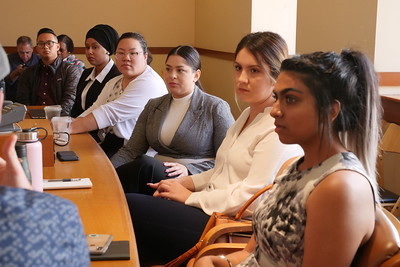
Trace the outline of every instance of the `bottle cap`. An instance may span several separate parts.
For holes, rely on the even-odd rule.
[[[32,129],[22,129],[22,132],[17,132],[17,137],[18,141],[24,142],[25,141],[38,141],[38,130],[37,132],[35,128],[30,128]]]

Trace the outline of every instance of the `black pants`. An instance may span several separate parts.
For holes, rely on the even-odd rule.
[[[177,257],[193,246],[197,243],[208,221],[210,216],[206,214],[200,209],[173,201],[141,194],[126,194],[127,200],[131,215],[139,256],[140,266],[149,266],[155,264],[163,264]]]
[[[116,170],[121,182],[123,188],[125,193],[139,193],[143,194],[152,195],[155,190],[149,187],[146,183],[156,183],[162,180],[173,178],[176,177],[168,177],[166,171],[167,167],[164,166],[162,162],[152,157],[142,155],[133,161],[120,166]]]
[[[111,158],[124,144],[124,139],[117,136],[111,133],[108,133],[103,141],[100,145],[101,147],[108,157],[109,158]]]

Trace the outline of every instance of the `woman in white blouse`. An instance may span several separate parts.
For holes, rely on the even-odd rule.
[[[112,79],[107,83],[99,96],[93,105],[72,122],[70,130],[71,134],[86,132],[99,129],[99,137],[101,141],[101,146],[109,157],[115,154],[124,144],[129,139],[138,118],[148,100],[166,94],[167,90],[162,78],[147,64],[147,58],[148,54],[146,41],[139,33],[126,32],[118,40],[115,59],[117,67],[122,74]]]
[[[149,184],[156,190],[154,197],[137,194],[126,194],[131,214],[136,237],[140,261],[142,265],[165,263],[183,253],[197,242],[211,214],[215,211],[233,214],[258,190],[271,183],[281,165],[288,159],[303,153],[298,146],[287,146],[282,144],[275,132],[274,120],[269,113],[275,101],[273,90],[276,77],[278,76],[281,62],[287,57],[287,44],[278,34],[269,32],[250,33],[243,38],[236,49],[234,66],[235,70],[235,91],[238,98],[249,105],[228,131],[226,136],[218,150],[216,156],[214,168],[199,174],[172,179],[164,180],[156,184]],[[256,203],[249,207],[249,212],[253,211]]]

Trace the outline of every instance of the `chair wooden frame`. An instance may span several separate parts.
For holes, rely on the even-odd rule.
[[[399,217],[400,215],[400,196],[399,198],[394,205],[391,210],[391,212],[395,217]]]

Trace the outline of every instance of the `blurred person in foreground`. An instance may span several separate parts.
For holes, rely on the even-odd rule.
[[[0,161],[0,266],[7,266],[90,266],[89,252],[82,225],[77,208],[72,202],[50,194],[32,191],[16,153],[15,149],[16,135],[6,137],[2,147]],[[3,49],[0,45],[0,79],[4,78],[9,72],[9,65]],[[0,105],[3,104],[4,94],[0,91]]]

